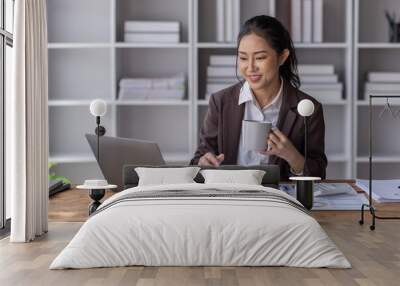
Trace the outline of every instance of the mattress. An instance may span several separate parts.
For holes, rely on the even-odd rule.
[[[71,241],[52,262],[49,269],[113,267],[139,265],[150,266],[276,266],[350,268],[350,263],[327,235],[318,223],[298,201],[280,190],[261,186],[234,184],[202,184],[194,183],[135,187],[116,194],[106,200],[98,209],[83,225]]]

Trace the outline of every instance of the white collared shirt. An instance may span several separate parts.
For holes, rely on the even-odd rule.
[[[281,106],[282,102],[282,98],[283,80],[281,80],[281,85],[277,95],[275,97],[271,103],[261,109],[247,81],[245,82],[240,91],[238,105],[245,104],[244,120],[250,120],[271,122],[273,127],[276,127]],[[237,164],[240,165],[254,165],[267,164],[270,156],[261,154],[256,151],[249,151],[244,149],[244,144],[241,131],[240,141],[239,144]],[[243,131],[243,124],[242,129]]]

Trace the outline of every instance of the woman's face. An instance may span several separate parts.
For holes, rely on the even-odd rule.
[[[239,43],[238,56],[239,70],[241,74],[248,82],[252,90],[256,90],[266,88],[275,80],[279,79],[279,65],[284,62],[290,53],[287,49],[280,55],[269,45],[265,39],[253,33],[243,37]]]

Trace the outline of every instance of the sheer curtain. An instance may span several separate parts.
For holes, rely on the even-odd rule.
[[[12,209],[11,214],[11,233],[10,242],[25,242],[30,241],[46,232],[48,228],[47,216],[48,204],[48,113],[47,105],[48,95],[48,70],[46,0],[19,0],[15,2],[14,43],[14,52],[13,93],[8,99],[10,107],[6,115],[7,133],[7,160],[10,170],[6,179],[11,190]]]

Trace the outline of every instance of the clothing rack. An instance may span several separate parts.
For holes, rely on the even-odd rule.
[[[400,100],[400,95],[369,95],[369,204],[363,204],[361,208],[361,218],[359,222],[360,226],[364,224],[364,211],[365,207],[369,208],[370,213],[372,216],[372,223],[370,226],[370,230],[375,230],[376,219],[389,220],[400,220],[400,217],[384,216],[380,216],[376,214],[376,210],[373,205],[372,194],[372,149],[373,145],[372,138],[373,138],[372,133],[373,112],[372,111],[372,98],[386,98],[387,102],[384,109],[389,108],[391,115],[395,114],[392,111],[388,101],[390,97],[391,98],[399,98]],[[392,117],[396,119],[396,116]]]

